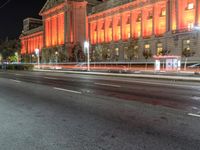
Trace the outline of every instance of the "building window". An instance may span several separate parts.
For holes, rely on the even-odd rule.
[[[145,50],[150,49],[150,44],[145,44],[144,46]]]
[[[124,60],[128,60],[128,47],[124,47]]]
[[[193,2],[189,2],[187,6],[187,10],[191,10],[194,9],[194,3]]]
[[[140,13],[139,15],[138,13],[137,22],[141,22],[142,18],[142,14]]]
[[[111,50],[109,49],[107,49],[107,59],[110,60],[111,58]]]
[[[126,23],[126,27],[125,31],[127,35],[127,38],[130,38],[131,37],[130,30],[130,21],[131,23],[130,19],[130,15],[127,19]]]
[[[119,56],[119,48],[115,48],[115,55],[118,56]]]
[[[166,8],[165,7],[161,9],[161,15],[159,16],[163,17],[166,16]]]
[[[157,55],[162,55],[163,53],[163,44],[161,43],[157,43]]]
[[[121,19],[119,19],[117,25],[117,40],[120,40],[121,38]]]
[[[192,30],[194,26],[194,24],[192,23],[188,23],[188,30]]]
[[[140,56],[138,55],[139,53],[139,47],[140,46],[136,45],[134,47],[134,57],[137,58]]]
[[[148,19],[152,19],[153,17],[153,13],[154,12],[150,11],[148,13]]]
[[[191,50],[190,45],[191,41],[187,39],[188,40],[183,40],[183,51],[186,50],[190,51]]]

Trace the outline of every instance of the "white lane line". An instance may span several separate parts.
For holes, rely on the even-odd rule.
[[[108,84],[100,83],[93,83],[96,85],[107,86],[120,88],[122,86],[112,84]]]
[[[21,83],[21,81],[12,79],[9,79],[12,81],[17,83]]]
[[[14,74],[17,76],[24,76],[21,74]]]
[[[49,77],[43,77],[46,79],[55,80],[59,80],[57,78]]]
[[[70,90],[61,88],[54,87],[55,90],[63,91],[77,94],[82,94],[82,92]]]
[[[200,115],[198,114],[188,113],[189,116],[197,117],[200,118]]]
[[[186,87],[195,88],[199,88],[199,86],[193,86],[187,85],[175,84],[171,83],[173,84],[162,83],[156,82],[149,82],[134,80],[136,81],[131,81],[129,82],[136,83],[148,84],[153,85],[161,85],[168,86],[181,87]]]

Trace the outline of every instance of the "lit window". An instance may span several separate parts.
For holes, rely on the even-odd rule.
[[[152,11],[149,11],[148,15],[148,19],[152,19],[153,18],[153,14]]]
[[[166,8],[162,8],[161,13],[161,17],[166,16]]]
[[[162,55],[163,51],[163,44],[161,43],[157,43],[157,55]]]
[[[141,22],[142,18],[142,17],[141,13],[140,13],[137,18],[137,22]]]
[[[145,44],[145,49],[149,49],[150,48],[150,44]]]
[[[126,24],[130,24],[130,17],[128,17]]]
[[[193,23],[188,23],[188,28],[189,30],[193,29],[194,25]]]
[[[132,37],[131,36],[130,31],[128,34],[128,38]]]
[[[194,9],[194,3],[188,3],[187,9],[189,10]]]
[[[142,36],[141,35],[141,32],[139,30],[138,32],[138,37]]]
[[[116,56],[119,56],[119,48],[116,48],[115,51]]]
[[[124,47],[124,59],[127,60],[128,60],[128,47]]]

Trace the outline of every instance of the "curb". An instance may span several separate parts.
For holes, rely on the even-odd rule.
[[[43,72],[47,72],[62,73],[79,74],[88,75],[92,75],[109,76],[121,77],[136,78],[142,78],[157,79],[172,80],[189,81],[198,82],[196,81],[200,82],[200,77],[188,77],[176,76],[172,76],[164,75],[166,76],[160,75],[154,75],[138,74],[126,74],[110,73],[93,72],[87,72],[71,71],[55,70],[49,70],[39,69],[35,69],[32,71]]]

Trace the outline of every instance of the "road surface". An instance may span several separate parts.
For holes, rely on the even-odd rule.
[[[141,79],[108,77],[102,76],[67,74],[63,73],[19,72],[0,72],[0,147],[4,150],[41,150],[60,150],[64,149],[68,150],[200,150],[200,84],[176,81],[169,81]]]

